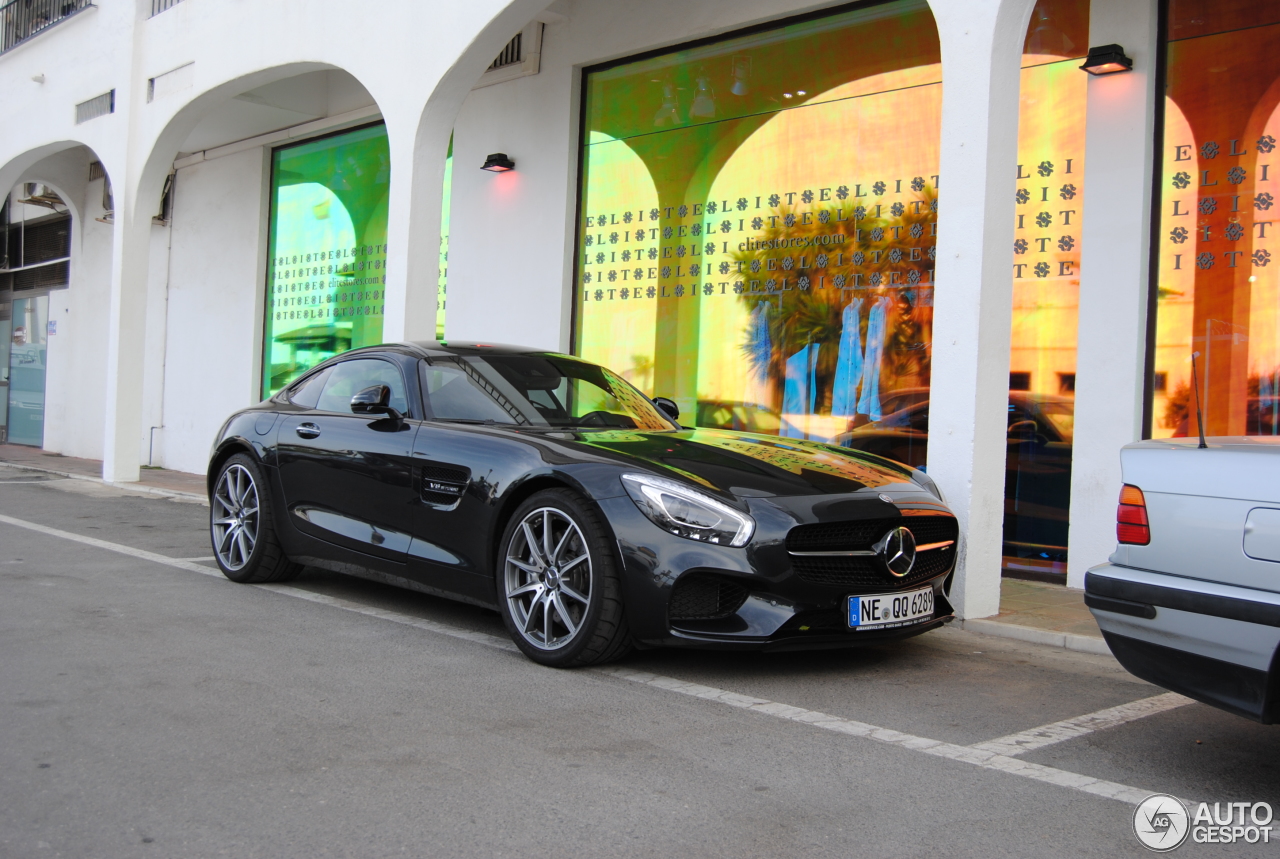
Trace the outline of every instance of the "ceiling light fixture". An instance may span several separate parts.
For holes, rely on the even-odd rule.
[[[743,96],[749,93],[749,79],[751,71],[751,56],[736,56],[732,58],[733,80],[730,90],[734,95]]]
[[[1090,48],[1085,62],[1080,68],[1093,75],[1098,76],[1131,71],[1133,67],[1133,60],[1125,54],[1123,49],[1118,43]]]
[[[714,118],[716,111],[716,103],[707,76],[698,76],[697,81],[697,94],[690,107],[689,113],[691,117],[706,118]]]
[[[495,153],[487,156],[486,160],[481,169],[492,172],[501,173],[511,171],[515,169],[515,162],[504,153]]]
[[[678,108],[678,102],[674,85],[666,82],[663,87],[663,99],[661,105],[654,115],[654,127],[661,127],[668,124],[675,126],[683,123]]]

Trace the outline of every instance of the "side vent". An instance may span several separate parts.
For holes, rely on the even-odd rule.
[[[424,502],[435,507],[450,508],[458,504],[465,492],[469,482],[469,471],[435,464],[426,464],[420,467],[421,479],[421,497]]]
[[[476,89],[539,73],[543,24],[535,21],[526,27],[512,38],[483,74],[472,89]]]
[[[519,33],[512,39],[489,67],[488,70],[494,70],[523,62],[522,61],[522,33]]]
[[[81,124],[96,118],[110,114],[115,113],[115,89],[76,105],[76,124]]]

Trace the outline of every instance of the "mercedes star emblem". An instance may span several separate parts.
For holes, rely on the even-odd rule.
[[[878,556],[884,561],[890,573],[896,577],[906,576],[913,568],[916,556],[916,543],[912,533],[907,527],[897,527],[885,534],[873,547]]]

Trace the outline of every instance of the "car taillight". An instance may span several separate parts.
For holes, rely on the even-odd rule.
[[[1117,539],[1120,544],[1146,545],[1150,544],[1150,530],[1144,496],[1140,488],[1132,485],[1124,485],[1121,492],[1117,514]]]

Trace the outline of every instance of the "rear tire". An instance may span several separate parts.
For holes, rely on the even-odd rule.
[[[302,565],[291,562],[285,554],[276,534],[268,487],[261,468],[253,458],[243,453],[238,453],[226,460],[220,467],[210,499],[210,534],[216,562],[227,578],[238,583],[252,584],[289,581],[297,577],[303,569]]]
[[[623,604],[621,583],[609,533],[592,503],[566,488],[535,493],[517,508],[502,538],[496,572],[499,608],[511,637],[526,656],[542,665],[564,668],[586,666],[616,660],[630,651],[632,644]]]

